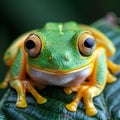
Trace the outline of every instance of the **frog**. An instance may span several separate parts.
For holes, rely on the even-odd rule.
[[[93,101],[94,97],[98,96],[104,89],[107,83],[113,83],[118,79],[112,74],[114,74],[120,71],[120,65],[115,63],[108,58],[112,57],[115,54],[116,50],[115,46],[110,39],[97,29],[91,26],[82,24],[72,21],[68,22],[49,22],[45,24],[42,28],[33,30],[26,33],[17,38],[8,48],[5,53],[3,59],[5,63],[9,68],[4,80],[0,85],[0,88],[4,88],[8,86],[8,84],[17,91],[17,96],[16,107],[21,108],[26,108],[28,105],[26,99],[26,92],[30,92],[34,97],[38,104],[45,104],[48,100],[36,90],[36,86],[41,89],[45,89],[45,86],[49,85],[54,87],[55,86],[62,87],[65,93],[65,94],[69,95],[73,93],[76,94],[72,101],[65,106],[67,110],[73,112],[77,111],[77,108],[82,98],[85,106],[85,113],[89,116],[93,116],[97,114],[97,110],[95,106]]]

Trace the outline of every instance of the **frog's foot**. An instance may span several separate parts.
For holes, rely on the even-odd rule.
[[[86,115],[91,116],[93,116],[97,114],[97,111],[95,107],[93,106],[94,107],[90,106],[92,107],[87,107],[86,110]]]
[[[83,93],[83,98],[86,110],[86,114],[89,116],[93,116],[97,114],[97,110],[96,109],[93,102],[93,97],[94,97],[100,94],[103,89],[104,88],[102,88],[98,86],[91,86],[87,88]]]
[[[114,76],[108,71],[107,80],[108,83],[112,83],[116,81],[118,79]]]
[[[69,111],[74,112],[77,110],[78,103],[73,101],[74,102],[69,103],[71,104],[66,104],[66,107]]]
[[[42,104],[48,101],[47,100],[47,99],[41,96],[35,89],[30,82],[26,81],[25,80],[25,85],[27,90],[34,96],[38,104]]]
[[[108,67],[113,74],[114,74],[118,72],[120,72],[120,65],[118,65],[111,61],[112,60],[107,59],[107,61]]]
[[[74,99],[71,103],[66,105],[66,108],[70,111],[75,112],[76,111],[81,98],[83,97],[84,102],[86,110],[86,114],[89,116],[93,116],[98,113],[97,112],[97,111],[94,105],[93,101],[93,97],[94,97],[101,93],[102,89],[101,87],[97,86],[83,85],[81,85],[77,92],[77,93]]]
[[[47,100],[47,99],[41,96],[34,88],[31,83],[26,80],[27,81],[19,80],[13,80],[12,82],[11,80],[11,85],[17,92],[17,99],[16,106],[20,108],[24,108],[27,107],[26,97],[25,93],[26,95],[26,90],[28,90],[35,98],[37,102],[37,103],[42,104],[46,102]]]
[[[20,108],[26,108],[27,107],[27,103],[25,98],[21,98],[23,99],[18,99],[16,103],[16,106]]]
[[[73,92],[77,92],[80,86],[75,86],[73,87],[66,87],[64,88],[64,92],[68,95],[69,95]]]
[[[78,87],[75,87],[77,89],[73,89],[71,90],[70,88],[70,92],[73,90],[77,91],[77,93],[75,97],[72,102],[66,105],[66,107],[69,111],[74,112],[76,111],[81,98],[82,98],[82,97],[84,90],[88,88],[88,85],[82,85]],[[74,87],[70,87],[73,88],[74,88]],[[68,92],[69,92],[69,91],[68,90]]]
[[[19,80],[14,80],[10,82],[11,86],[17,91],[17,99],[16,106],[20,108],[24,108],[27,107],[26,96],[25,95],[25,91],[24,84]]]

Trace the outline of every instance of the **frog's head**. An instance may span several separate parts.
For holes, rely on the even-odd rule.
[[[41,70],[41,71],[53,74],[59,73],[64,74],[71,73],[75,71],[81,70],[91,65],[93,61],[93,53],[95,49],[96,45],[96,42],[94,36],[89,31],[85,31],[82,29],[80,27],[77,23],[73,22],[69,22],[65,23],[48,23],[41,29],[37,30],[37,32],[35,33],[30,34],[26,39],[24,45],[25,49],[28,54],[27,62],[29,66],[31,66],[34,68]]]

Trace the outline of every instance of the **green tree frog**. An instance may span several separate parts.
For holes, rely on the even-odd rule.
[[[37,103],[41,104],[46,103],[47,99],[39,94],[36,90],[35,87],[43,88],[47,85],[59,86],[64,87],[64,92],[69,95],[73,92],[77,92],[72,102],[67,104],[66,107],[68,110],[73,112],[77,110],[77,107],[82,97],[84,102],[87,116],[92,116],[98,113],[95,107],[93,102],[93,98],[101,93],[105,87],[106,83],[111,83],[117,80],[112,74],[120,71],[120,65],[115,64],[110,60],[108,58],[114,55],[115,51],[116,51],[114,46],[112,42],[102,33],[98,30],[92,27],[85,25],[75,23],[77,22],[56,23],[48,22],[43,28],[35,30],[29,32],[24,34],[16,39],[10,46],[7,50],[4,56],[4,63],[10,67],[4,81],[0,85],[1,89],[7,86],[9,81],[12,88],[14,88],[17,92],[17,98],[16,107],[23,108],[27,107],[26,96],[26,91],[29,91],[36,99]]]

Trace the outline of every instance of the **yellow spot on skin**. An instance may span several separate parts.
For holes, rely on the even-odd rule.
[[[58,25],[59,29],[59,32],[62,36],[64,34],[62,30],[63,26],[60,24]]]
[[[51,61],[52,60],[52,56],[51,55],[48,59]]]
[[[67,59],[65,60],[69,60],[70,58],[71,57],[67,55],[65,58]]]

